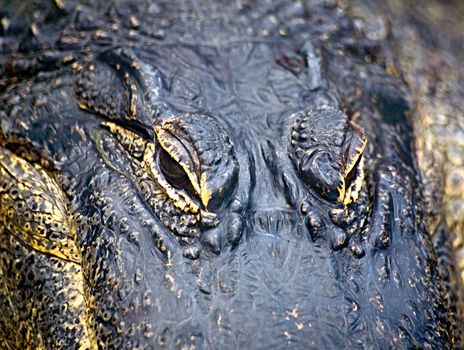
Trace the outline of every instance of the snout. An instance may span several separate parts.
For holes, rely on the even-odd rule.
[[[255,210],[250,212],[247,220],[249,229],[257,234],[263,234],[277,236],[285,236],[297,231],[300,221],[300,220],[296,211],[284,208],[274,208],[270,207]]]

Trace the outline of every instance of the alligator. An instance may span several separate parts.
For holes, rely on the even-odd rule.
[[[7,349],[255,349],[268,348],[321,349],[459,349],[462,345],[462,302],[452,246],[452,236],[443,217],[432,231],[424,201],[424,186],[414,149],[413,104],[410,90],[394,52],[395,41],[391,35],[369,35],[333,1],[295,1],[125,1],[103,2],[54,0],[2,4],[0,35],[0,347]]]

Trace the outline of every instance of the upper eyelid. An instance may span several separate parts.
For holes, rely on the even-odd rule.
[[[127,121],[125,120],[111,120],[111,121],[125,129],[135,133],[137,134],[144,139],[148,141],[150,141],[154,139],[155,135],[153,129],[148,127],[140,122],[136,120]]]

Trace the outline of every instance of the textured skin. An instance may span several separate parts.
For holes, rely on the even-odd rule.
[[[376,33],[385,32],[389,28],[398,39],[394,54],[401,60],[405,77],[409,84],[416,107],[412,120],[415,128],[416,149],[425,184],[425,194],[428,212],[444,213],[448,226],[457,234],[453,244],[458,248],[457,254],[461,276],[464,277],[464,156],[464,71],[464,67],[461,63],[464,58],[464,40],[461,34],[464,30],[464,22],[460,20],[464,15],[464,3],[460,1],[445,2],[430,0],[426,5],[412,1],[391,0],[380,4],[368,1],[351,1],[351,11],[366,18],[365,28],[372,28]],[[432,215],[428,225],[433,228],[440,224],[439,215]]]
[[[75,4],[58,1],[42,5],[33,19],[7,12],[2,23],[0,137],[0,345],[4,348],[147,348],[323,348],[460,348],[461,341],[459,301],[449,284],[459,282],[449,272],[452,253],[447,226],[440,225],[441,246],[434,249],[415,158],[410,115],[414,108],[390,48],[391,42],[369,40],[339,8],[328,2],[184,2]]]

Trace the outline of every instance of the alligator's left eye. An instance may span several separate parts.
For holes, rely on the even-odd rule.
[[[363,179],[363,153],[367,140],[365,133],[360,127],[348,120],[345,114],[338,109],[329,106],[325,106],[318,109],[302,112],[296,117],[291,137],[291,156],[300,175],[307,184],[324,198],[332,202],[340,202],[346,205],[357,200]]]
[[[324,197],[331,201],[336,201],[340,197],[340,193],[344,191],[345,182],[337,163],[332,160],[330,154],[325,151],[320,151],[319,150],[312,152],[305,152],[298,165],[298,169],[303,180],[320,194]]]

